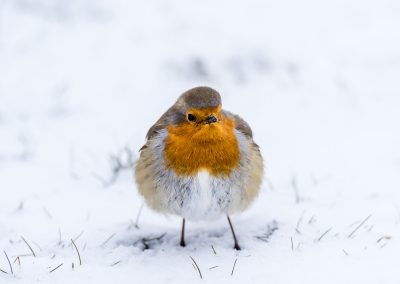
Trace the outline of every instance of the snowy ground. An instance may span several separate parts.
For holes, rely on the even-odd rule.
[[[190,257],[198,264],[204,281],[222,283],[399,283],[400,221],[400,2],[396,0],[332,1],[305,0],[257,1],[186,1],[0,0],[0,270],[0,283],[200,283],[201,279]],[[136,159],[148,128],[183,90],[198,85],[209,85],[221,91],[225,108],[243,116],[253,127],[256,141],[261,147],[267,168],[261,195],[250,210],[232,218],[244,250],[235,252],[226,220],[208,224],[187,224],[187,248],[178,247],[180,219],[155,214],[145,207],[137,223],[137,216],[142,203],[133,182],[131,163]],[[13,276],[3,250],[7,253],[12,264]],[[71,238],[81,255],[81,266]],[[22,238],[33,248],[34,256]]]

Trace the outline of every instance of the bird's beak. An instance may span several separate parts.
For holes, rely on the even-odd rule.
[[[204,121],[205,124],[209,124],[217,122],[219,120],[213,115],[211,115],[206,119]]]

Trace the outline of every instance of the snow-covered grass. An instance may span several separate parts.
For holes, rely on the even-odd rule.
[[[0,270],[0,283],[190,283],[205,281],[217,283],[399,283],[398,267],[400,244],[400,2],[395,0],[279,1],[184,1],[0,0]],[[233,243],[226,219],[211,223],[187,223],[187,248],[179,248],[180,219],[158,215],[144,207],[137,221],[142,202],[136,191],[131,168],[148,128],[174,101],[181,92],[196,85],[208,85],[220,90],[225,108],[244,117],[252,127],[265,159],[266,176],[261,195],[249,211],[232,217],[243,251],[232,250]],[[9,257],[13,270],[12,274],[4,250]]]

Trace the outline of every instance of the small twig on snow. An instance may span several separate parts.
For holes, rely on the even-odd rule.
[[[296,227],[296,231],[300,234],[301,234],[300,229],[300,225],[303,219],[303,217],[305,213],[305,211],[303,211],[297,222]]]
[[[315,222],[315,217],[316,216],[312,215],[308,222],[309,226],[310,225]]]
[[[196,267],[200,277],[200,279],[203,279],[201,271],[195,260],[194,261],[193,257],[189,256]]]
[[[42,208],[44,212],[47,216],[49,219],[53,219],[52,215],[51,214],[45,206],[42,207]]]
[[[62,263],[53,269],[48,272],[51,273],[53,272],[62,266],[63,266],[63,263]]]
[[[115,233],[114,233],[108,237],[100,246],[103,247],[117,234]]]
[[[62,238],[61,229],[59,228],[58,227],[59,239],[58,245],[61,245],[62,243]]]
[[[21,265],[20,256],[17,256],[14,261],[13,263],[16,263],[18,261],[19,266],[21,267]]]
[[[139,220],[139,219],[141,215],[144,205],[144,203],[142,203],[137,214],[136,220],[135,223],[134,227],[135,226],[138,230],[139,228],[139,224],[138,226]]]
[[[318,242],[321,241],[322,238],[329,233],[332,229],[332,227],[330,228],[323,233],[317,240]]]
[[[82,262],[80,254],[78,249],[73,239],[71,239],[71,241],[76,250],[76,251],[78,255],[80,265],[82,265]]]
[[[83,235],[84,231],[82,231],[74,238],[73,239],[75,243],[82,235]]]
[[[383,236],[377,240],[377,244],[378,243],[385,239],[385,240],[389,240],[393,237],[389,236]]]
[[[233,275],[236,265],[237,261],[237,257],[234,262],[234,263],[231,273],[231,277]]]
[[[28,247],[32,253],[33,256],[36,257],[36,255],[34,251],[27,241],[25,239],[22,235],[21,238]]]
[[[5,255],[8,262],[10,269],[12,275],[13,273],[13,268],[9,258],[6,252],[4,251],[3,251]]]
[[[348,236],[348,238],[350,238],[365,224],[371,216],[370,214],[369,216],[368,216],[353,230]]]
[[[291,181],[291,185],[294,190],[295,196],[295,202],[296,204],[300,203],[301,199],[299,192],[299,189],[297,183],[296,178],[294,175]]]

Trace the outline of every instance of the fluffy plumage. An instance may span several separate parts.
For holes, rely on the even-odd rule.
[[[249,206],[259,192],[263,174],[263,162],[258,146],[254,143],[251,129],[247,123],[238,116],[221,109],[221,98],[218,92],[208,87],[199,87],[187,91],[180,96],[176,102],[148,131],[146,144],[142,147],[140,156],[135,169],[138,188],[149,206],[159,212],[179,215],[190,220],[216,219],[220,216],[242,211]]]

